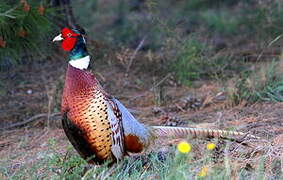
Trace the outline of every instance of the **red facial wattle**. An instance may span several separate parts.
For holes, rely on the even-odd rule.
[[[62,42],[62,48],[66,51],[71,51],[74,47],[76,43],[77,39],[74,37],[69,37],[71,38],[64,39]]]
[[[73,49],[76,43],[77,39],[77,37],[75,37],[80,35],[73,32],[73,31],[67,28],[63,28],[61,32],[63,40],[62,44],[62,48],[66,51],[69,51]]]

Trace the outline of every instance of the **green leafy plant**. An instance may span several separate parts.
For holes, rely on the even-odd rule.
[[[283,83],[281,82],[280,82],[276,84],[272,87],[273,86],[267,86],[266,90],[267,91],[262,94],[258,93],[259,98],[263,100],[277,102],[283,102]]]
[[[243,62],[239,61],[238,58],[228,54],[223,54],[220,52],[216,52],[215,48],[209,44],[203,43],[196,39],[197,35],[192,35],[185,40],[179,45],[180,47],[176,53],[176,57],[172,60],[170,62],[164,69],[168,69],[175,74],[176,79],[180,81],[182,84],[190,86],[194,80],[207,79],[222,79],[231,77],[235,73],[241,71],[243,68]]]
[[[228,11],[223,10],[219,12],[211,11],[206,11],[201,14],[202,20],[204,21],[207,26],[209,30],[209,32],[213,32],[220,33],[223,35],[235,35],[239,30],[239,26],[240,22],[238,17],[234,16],[227,18],[230,15]]]
[[[201,43],[192,37],[185,40],[183,46],[181,46],[176,58],[169,66],[174,73],[177,79],[182,83],[186,85],[191,85],[192,81],[197,79],[200,78],[201,71],[201,67],[200,67],[204,60],[204,58],[203,54],[205,50],[205,45]]]
[[[235,86],[235,90],[232,95],[232,99],[235,104],[238,104],[244,100],[248,102],[253,103],[257,101],[264,101],[283,102],[283,74],[278,67],[280,67],[280,61],[274,61],[265,67],[261,67],[258,71],[248,71],[242,72],[240,79],[237,82]]]

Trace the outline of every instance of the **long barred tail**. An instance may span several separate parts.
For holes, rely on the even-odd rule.
[[[186,137],[190,136],[195,137],[225,137],[230,136],[234,137],[241,136],[245,136],[250,138],[259,139],[259,137],[241,132],[232,131],[220,130],[209,129],[199,128],[179,127],[158,126],[157,126],[151,126],[152,130],[153,128],[154,134],[158,137]]]

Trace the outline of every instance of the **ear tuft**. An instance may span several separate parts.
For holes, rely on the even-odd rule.
[[[85,35],[86,33],[86,31],[80,26],[76,24],[75,27],[77,28],[75,28],[80,34]]]

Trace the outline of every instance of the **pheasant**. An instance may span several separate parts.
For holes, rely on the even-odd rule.
[[[238,136],[244,136],[245,134],[240,132],[219,130],[206,129],[183,127],[173,127],[159,126],[145,127],[142,123],[138,122],[122,103],[104,91],[93,73],[87,70],[90,62],[90,57],[87,50],[84,35],[84,31],[80,30],[64,28],[59,35],[54,38],[53,41],[62,41],[62,48],[69,53],[69,62],[66,74],[64,89],[61,102],[62,124],[63,128],[68,139],[80,155],[90,163],[102,163],[106,161],[115,162],[120,160],[130,153],[138,153],[144,151],[153,142],[155,138],[159,138],[164,136],[171,137],[203,136],[207,137]],[[247,135],[253,138],[257,138],[252,135]]]

